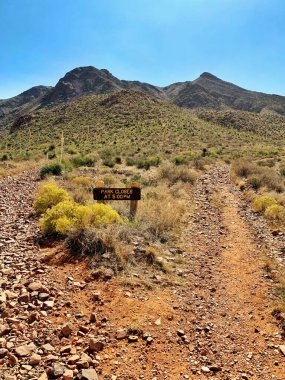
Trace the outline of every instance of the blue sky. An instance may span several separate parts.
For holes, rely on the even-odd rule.
[[[193,80],[205,71],[249,89],[285,95],[285,0],[0,0],[0,98],[9,98],[37,84],[53,85],[68,71],[78,66],[92,65],[98,68],[106,68],[121,79],[138,80],[162,86],[178,81]]]

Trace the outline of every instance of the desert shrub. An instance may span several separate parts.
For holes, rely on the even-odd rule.
[[[175,156],[173,159],[174,164],[177,165],[181,165],[186,163],[187,162],[187,158],[185,156],[177,155],[179,156]]]
[[[47,157],[50,161],[51,160],[57,157],[55,153],[56,152],[49,152],[51,153],[47,153]]]
[[[197,178],[197,173],[195,170],[191,169],[184,165],[182,165],[178,167],[174,165],[170,164],[165,164],[160,168],[159,172],[159,176],[161,179],[165,179],[169,181],[172,185],[173,184],[179,181],[186,182],[192,184],[194,184]]]
[[[146,160],[139,160],[137,163],[137,167],[138,169],[142,169],[149,170],[150,169],[150,165],[148,161]]]
[[[244,159],[236,160],[232,165],[232,174],[236,176],[249,179],[247,183],[251,186],[256,190],[261,189],[259,188],[266,187],[268,191],[273,190],[279,193],[284,192],[284,182],[281,177],[275,170],[270,168],[267,166],[264,167],[248,161]]]
[[[40,170],[40,178],[43,179],[48,175],[52,175],[59,176],[61,175],[63,171],[63,167],[61,164],[57,163],[52,163],[50,164],[44,165]]]
[[[114,252],[115,248],[114,247],[114,235],[108,234],[108,230],[106,230],[91,228],[86,229],[73,229],[68,233],[66,243],[72,254],[77,255],[85,255],[90,256],[97,255],[101,255],[108,252]]]
[[[258,165],[263,167],[266,166],[264,167],[269,167],[271,168],[275,166],[276,160],[274,159],[268,159],[264,160],[261,160],[257,162]]]
[[[285,220],[285,207],[275,204],[274,205],[267,207],[264,214],[266,218],[267,218],[272,220],[283,221]]]
[[[75,215],[76,219],[76,224],[84,228],[101,224],[107,224],[117,222],[121,220],[121,219],[117,212],[109,205],[97,203],[90,206],[85,206],[79,205],[77,206]]]
[[[158,156],[151,156],[147,158],[139,160],[137,164],[137,168],[141,169],[145,169],[146,170],[150,169],[150,167],[155,166],[153,167],[158,167],[161,161],[160,157]]]
[[[115,166],[116,162],[115,158],[113,157],[107,157],[102,160],[103,165],[108,166],[106,167],[111,167],[111,168]]]
[[[0,160],[3,162],[7,161],[9,158],[7,154],[3,154]]]
[[[256,198],[255,198],[252,203],[252,207],[255,212],[263,212],[269,207],[273,205],[276,205],[277,203],[276,199],[273,198],[269,196],[261,196]]]
[[[142,229],[156,239],[168,240],[169,234],[177,228],[185,211],[185,199],[178,199],[173,197],[169,189],[165,186],[161,186],[157,188],[150,189],[145,193],[145,197],[141,200],[139,205],[137,219]]]
[[[82,187],[89,190],[90,189],[92,188],[93,182],[92,178],[88,176],[77,176],[79,177],[74,177],[72,180],[73,183]]]
[[[103,204],[95,204],[88,206],[80,205],[72,200],[67,200],[57,204],[53,207],[47,210],[45,214],[40,221],[40,225],[43,233],[47,235],[52,234],[60,234],[64,235],[73,229],[84,229],[121,221],[121,219],[119,215],[111,206]]]
[[[126,165],[129,166],[134,166],[136,163],[135,159],[132,157],[126,157]]]
[[[240,159],[233,162],[232,167],[232,171],[238,176],[244,178],[246,178],[252,174],[255,174],[258,170],[258,166],[253,163],[245,159]]]
[[[256,174],[254,175],[250,175],[248,178],[248,182],[247,182],[253,189],[257,190],[263,186],[262,176]]]
[[[151,156],[147,158],[147,162],[149,163],[150,167],[153,166],[157,167],[159,166],[161,162],[161,158],[158,156]]]
[[[254,189],[258,189],[262,187],[266,187],[269,190],[274,190],[280,193],[285,190],[284,189],[284,184],[281,178],[274,170],[267,168],[262,168],[260,172],[249,176],[248,178],[248,182]]]
[[[66,244],[71,254],[78,256],[83,256],[81,255],[89,256],[91,259],[90,263],[92,268],[96,268],[92,273],[92,277],[97,278],[104,278],[106,274],[106,268],[112,268],[113,272],[117,273],[123,269],[126,262],[134,255],[130,255],[131,251],[122,242],[122,238],[120,235],[120,229],[125,225],[121,224],[109,224],[107,225],[102,225],[95,228],[93,227],[85,229],[73,229],[67,233]]]
[[[285,168],[281,168],[279,171],[281,176],[285,176]]]
[[[79,167],[83,166],[92,167],[95,165],[95,161],[96,162],[94,157],[88,156],[76,155],[70,159],[71,163],[75,166],[73,167]]]
[[[75,215],[76,203],[72,200],[65,200],[46,210],[46,212],[40,220],[40,226],[42,230],[45,235],[56,234],[56,233],[65,234],[74,226],[75,220]]]
[[[110,186],[114,185],[116,181],[116,177],[112,175],[108,174],[107,174],[105,175],[104,175],[102,179],[104,183],[106,186]]]
[[[39,214],[43,214],[44,213],[50,208],[54,206],[63,201],[67,201],[71,200],[71,198],[67,191],[59,187],[56,183],[52,182],[51,183],[47,183],[41,186],[39,189],[34,202],[34,207],[35,211]]]

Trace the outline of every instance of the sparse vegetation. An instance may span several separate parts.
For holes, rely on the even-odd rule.
[[[59,176],[61,175],[63,171],[63,167],[61,164],[57,163],[50,163],[52,164],[47,164],[40,168],[40,175],[41,179],[43,179],[47,177],[49,175]]]
[[[197,179],[197,172],[193,169],[188,166],[184,165],[178,166],[178,167],[169,163],[167,163],[162,166],[161,167],[159,171],[159,177],[168,181],[172,184],[173,184],[180,181],[183,182],[188,183],[193,185],[194,184],[196,179]]]

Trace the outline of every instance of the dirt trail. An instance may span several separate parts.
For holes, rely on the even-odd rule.
[[[282,344],[276,322],[270,314],[272,284],[265,278],[263,268],[263,256],[246,221],[241,216],[241,203],[238,193],[230,183],[227,166],[213,169],[199,180],[195,194],[196,210],[186,233],[189,237],[193,252],[190,261],[195,269],[198,290],[191,288],[192,301],[199,300],[194,310],[197,320],[198,327],[194,333],[196,337],[196,345],[193,356],[195,361],[206,367],[217,366],[215,378],[220,379],[285,379],[285,360],[277,350],[278,345]]]
[[[99,282],[90,279],[90,273],[86,262],[60,263],[58,249],[40,250],[34,240],[38,233],[36,220],[31,213],[32,194],[37,185],[34,173],[0,181],[0,313],[0,379],[21,380],[45,379],[62,378],[65,371],[72,371],[71,379],[92,379],[131,380],[143,379],[150,380],[214,379],[229,380],[255,379],[266,380],[285,380],[285,358],[278,349],[283,342],[276,322],[270,313],[272,304],[272,283],[267,279],[263,270],[263,260],[260,244],[270,240],[273,253],[282,247],[282,239],[278,236],[275,241],[244,207],[237,190],[231,185],[228,175],[229,166],[220,166],[211,169],[198,180],[194,193],[189,201],[189,217],[181,238],[183,252],[179,254],[181,264],[174,264],[173,285],[164,286],[160,280],[154,290],[144,285],[136,286],[142,276],[134,272],[133,286],[126,288],[120,279],[113,278],[110,282]],[[118,330],[123,336],[129,327],[143,331],[144,336],[131,343],[125,338],[117,339]],[[62,326],[67,322],[71,323],[71,333],[62,338]],[[90,338],[101,343],[100,349],[90,350]],[[43,260],[46,254],[56,257],[49,264]],[[257,225],[260,237],[252,235],[252,227]],[[96,322],[90,322],[91,313],[96,313]]]

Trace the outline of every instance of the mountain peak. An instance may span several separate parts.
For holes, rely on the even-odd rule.
[[[212,79],[216,80],[220,80],[219,78],[208,72],[203,72],[200,76],[200,78],[204,78],[214,80]]]

